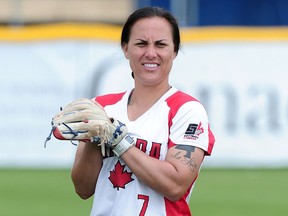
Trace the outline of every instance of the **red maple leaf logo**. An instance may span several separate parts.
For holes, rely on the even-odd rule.
[[[110,175],[109,179],[112,184],[113,184],[113,188],[117,188],[118,191],[120,187],[121,188],[125,189],[125,185],[134,180],[135,179],[131,178],[132,172],[130,172],[124,171],[125,165],[121,165],[119,159],[115,166],[115,169],[112,171],[110,171]]]

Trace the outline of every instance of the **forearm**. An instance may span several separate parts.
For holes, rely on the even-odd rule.
[[[174,201],[178,199],[183,196],[191,185],[193,181],[197,176],[202,159],[194,170],[189,169],[187,166],[176,160],[174,161],[161,161],[157,159],[153,158],[142,152],[137,148],[133,147],[123,154],[122,158],[137,177],[148,186],[160,193],[167,198]]]
[[[75,160],[72,169],[71,176],[76,192],[81,198],[86,199],[94,194],[96,184],[98,176],[102,166],[102,156],[99,148],[96,144],[90,143],[86,143],[80,142],[75,156]]]

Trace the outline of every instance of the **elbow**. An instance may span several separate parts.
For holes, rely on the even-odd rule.
[[[89,187],[85,184],[77,182],[73,182],[74,184],[75,191],[78,196],[82,199],[85,200],[91,197],[92,195],[93,197],[94,191],[94,187]]]
[[[181,199],[183,195],[175,195],[177,194],[173,195],[167,196],[165,197],[172,202],[175,202]]]
[[[89,184],[81,179],[80,177],[80,179],[72,175],[72,180],[76,194],[82,199],[85,200],[93,196],[95,187],[93,184]]]
[[[76,194],[82,199],[85,200],[89,199],[94,193],[89,192],[75,189]]]
[[[173,202],[175,202],[182,198],[184,196],[187,191],[188,190],[183,190],[183,187],[175,187],[171,189],[165,196],[166,198]]]

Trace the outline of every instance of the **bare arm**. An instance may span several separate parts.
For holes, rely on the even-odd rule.
[[[86,199],[90,197],[94,194],[95,188],[99,173],[101,169],[102,165],[102,157],[100,149],[96,144],[90,143],[79,142],[79,143],[75,157],[74,163],[72,169],[71,176],[76,192],[81,198]]]
[[[193,146],[182,145],[178,145],[169,149],[166,157],[165,161],[161,161],[151,157],[141,151],[135,147],[130,148],[129,150],[122,155],[122,158],[133,172],[140,180],[153,189],[169,199],[175,201],[181,198],[187,191],[190,186],[197,176],[203,160],[204,154],[203,150]]]

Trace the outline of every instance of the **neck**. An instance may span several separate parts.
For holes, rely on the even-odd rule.
[[[135,87],[135,88],[131,93],[128,100],[128,104],[131,105],[136,105],[144,107],[150,106],[152,105],[160,99],[160,98],[172,87],[168,84],[163,86],[149,87],[141,88],[139,87]]]

